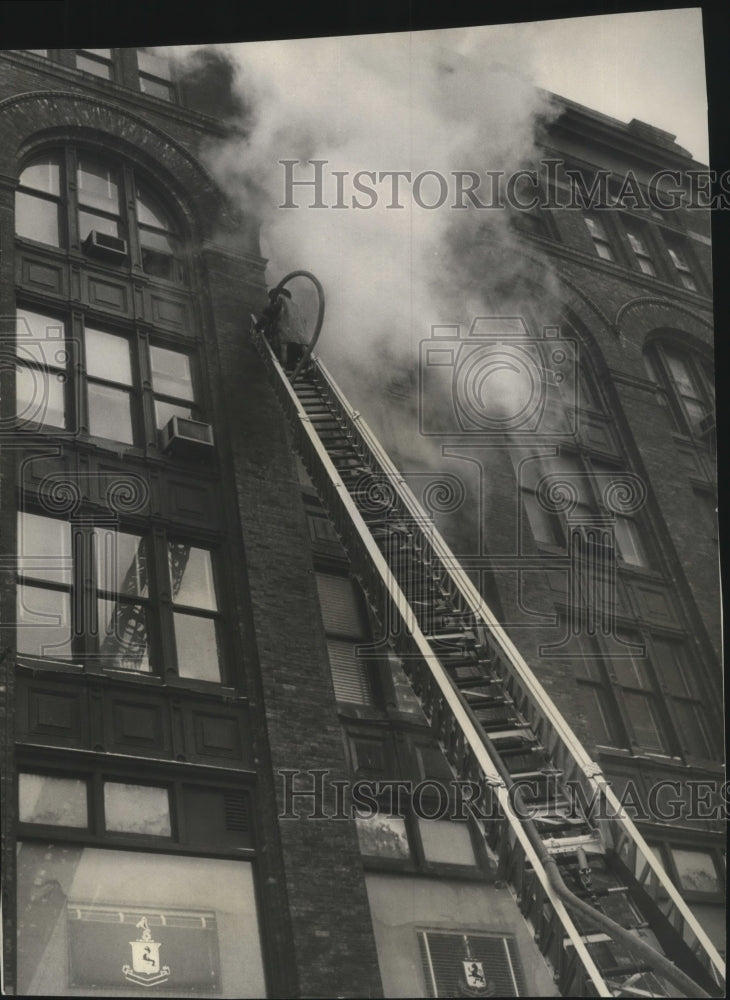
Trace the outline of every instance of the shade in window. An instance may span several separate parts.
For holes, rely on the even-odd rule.
[[[697,284],[692,271],[688,262],[688,256],[686,247],[681,239],[665,232],[664,236],[667,246],[668,253],[678,278],[684,287],[689,290],[697,291]]]
[[[134,966],[132,943],[140,938],[139,920],[145,915],[154,942],[160,947],[159,964],[169,967],[169,978],[161,987],[168,996],[202,996],[259,998],[266,995],[254,878],[251,864],[245,861],[86,847],[77,843],[49,842],[47,838],[41,842],[24,841],[18,850],[18,909],[24,918],[18,921],[18,994],[25,996],[107,995],[150,996],[150,983],[125,979],[121,968]],[[114,954],[120,961],[109,961]]]
[[[131,402],[132,370],[129,341],[124,337],[87,326],[85,330],[86,380],[89,420],[89,433],[94,436],[129,444],[134,442]]]
[[[70,528],[68,522],[20,511],[17,524],[18,538],[17,642],[18,652],[23,655],[67,659],[71,657],[71,593],[72,573]]]
[[[407,860],[411,857],[405,822],[403,818],[382,813],[377,813],[370,817],[356,816],[356,826],[360,846],[360,850],[363,855],[399,860]]]
[[[104,809],[105,829],[109,831],[168,837],[172,834],[170,811],[169,792],[165,787],[143,785],[106,781],[104,785]]]
[[[615,260],[614,255],[603,220],[596,215],[591,213],[584,213],[584,221],[592,240],[597,254],[603,259],[611,261]]]
[[[31,310],[19,308],[16,312],[16,413],[21,426],[28,424],[39,425],[45,428],[67,428],[66,405],[67,365],[69,360],[65,338],[65,327],[62,320]]]
[[[181,243],[170,216],[155,197],[143,187],[138,186],[136,194],[136,206],[142,268],[148,275],[173,281],[183,281],[182,252]]]
[[[365,643],[368,635],[354,583],[349,577],[317,572],[316,579],[324,627],[327,639],[330,666],[336,698],[341,701],[370,705],[375,703],[371,679],[371,662],[359,655],[358,647]]]
[[[644,237],[638,230],[634,230],[627,228],[627,237],[637,263],[642,272],[651,276],[656,276],[656,271]]]
[[[20,176],[18,189],[15,198],[15,231],[18,236],[57,247],[61,246],[61,187],[62,179],[60,158],[55,154],[47,154],[37,158],[24,169]]]
[[[80,779],[21,772],[18,776],[19,808],[19,822],[26,823],[83,828],[88,826],[87,782]]]
[[[79,211],[79,235],[82,243],[92,230],[116,237],[120,237],[120,209],[118,172],[114,166],[85,154],[80,154],[78,159],[77,176]]]
[[[157,346],[151,346],[150,355],[152,382],[155,404],[156,425],[159,430],[166,425],[173,415],[193,420],[197,417],[190,357],[186,353]]]
[[[173,100],[174,93],[171,81],[171,70],[169,60],[154,54],[146,49],[142,48],[137,50],[140,90],[144,93],[169,101]]]
[[[517,948],[511,936],[504,935],[455,932],[421,931],[418,936],[424,972],[430,997],[449,997],[479,995],[502,997],[526,995],[526,986]]]
[[[217,616],[218,606],[210,551],[182,542],[169,542],[168,547],[168,560],[173,606],[173,620],[177,655],[178,673],[181,677],[218,682],[221,678],[221,654]]]
[[[111,49],[107,48],[100,48],[98,49],[78,49],[76,55],[76,68],[92,74],[103,79],[112,79],[112,56]]]
[[[680,848],[672,848],[671,853],[677,869],[681,887],[687,891],[709,893],[720,893],[721,889],[719,876],[712,856],[709,852]]]

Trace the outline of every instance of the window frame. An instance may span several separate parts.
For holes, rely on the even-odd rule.
[[[58,243],[48,243],[18,233],[18,212],[16,208],[15,239],[30,241],[36,247],[48,247],[75,255],[80,253],[97,267],[126,271],[152,282],[162,282],[166,287],[191,290],[191,270],[186,247],[188,241],[187,222],[180,208],[142,168],[130,160],[89,144],[65,140],[36,150],[25,159],[19,171],[17,193],[51,202],[58,206],[59,226]],[[117,177],[118,213],[82,202],[78,176],[85,158],[89,164],[107,167]],[[84,212],[103,221],[113,221],[117,224],[118,238],[127,242],[127,251],[114,257],[90,256],[81,235],[81,216]],[[163,234],[172,246],[170,275],[161,275],[145,268],[141,235],[146,231]],[[27,169],[50,157],[57,159],[60,166],[59,195],[53,195],[20,182]],[[168,226],[163,229],[141,222],[138,204],[138,191],[142,192],[167,220]]]
[[[703,446],[708,447],[708,437],[696,427],[683,400],[688,399],[700,402],[705,409],[705,416],[714,418],[716,410],[715,403],[714,381],[711,374],[712,362],[700,352],[679,344],[674,339],[660,338],[649,343],[645,349],[645,357],[653,381],[657,382],[669,404],[669,409],[677,432]],[[683,392],[668,360],[669,356],[673,356],[684,366],[695,394]]]
[[[26,340],[17,334],[16,367],[38,373],[39,378],[59,376],[63,381],[64,426],[51,425],[30,418],[41,414],[30,406],[16,417],[18,430],[23,433],[65,437],[81,435],[95,445],[117,451],[123,449],[151,452],[166,462],[176,462],[175,457],[160,451],[159,431],[166,425],[157,426],[156,401],[190,410],[192,421],[208,421],[198,345],[187,340],[181,342],[167,334],[149,334],[138,326],[120,323],[87,310],[83,312],[57,310],[55,304],[38,303],[24,295],[18,295],[16,303],[16,331],[24,321],[20,314],[27,311],[38,315],[55,325],[46,329],[61,329],[64,335],[54,340],[43,340],[38,348],[42,360],[36,361],[31,357],[33,345],[40,344],[31,331]],[[105,437],[92,431],[88,388],[90,384],[129,393],[132,442]],[[89,331],[105,334],[125,341],[129,348],[131,379],[129,383],[90,373],[87,361],[87,335]],[[152,352],[155,347],[186,357],[189,369],[192,399],[188,400],[157,391],[154,386]],[[54,351],[59,344],[66,356],[64,366],[44,360],[46,354],[50,358],[51,344]],[[17,356],[22,347],[25,355]]]
[[[231,687],[233,683],[233,661],[225,626],[226,617],[221,546],[187,536],[184,545],[209,552],[211,581],[215,590],[216,608],[212,610],[176,605],[168,572],[168,545],[173,538],[179,541],[184,533],[171,528],[151,528],[139,522],[110,523],[109,515],[95,510],[70,519],[50,516],[42,506],[29,497],[23,499],[17,513],[19,539],[21,535],[21,517],[26,514],[40,516],[61,526],[69,526],[69,579],[63,580],[36,578],[20,567],[22,555],[18,556],[17,584],[68,594],[70,655],[57,657],[26,651],[18,653],[19,661],[29,666],[50,665],[57,669],[81,670],[89,674],[126,678],[141,683],[163,683],[208,690]],[[116,595],[116,605],[141,606],[144,610],[148,668],[139,670],[106,665],[103,644],[105,627],[99,616],[99,601],[113,601]],[[121,532],[138,538],[144,547],[147,578],[146,594],[130,594],[106,588],[99,570],[97,531]],[[178,613],[198,616],[215,621],[216,653],[219,676],[217,680],[186,676],[179,672],[178,650],[173,617],[177,608]]]
[[[644,627],[635,621],[621,621],[617,633],[626,641],[643,646],[645,655],[639,659],[645,666],[646,684],[634,683],[621,676],[620,665],[629,660],[612,657],[609,644],[604,637],[575,636],[581,654],[571,653],[563,657],[569,664],[579,688],[598,692],[598,700],[603,702],[615,742],[606,744],[595,741],[598,746],[628,750],[635,756],[680,757],[688,762],[713,760],[717,751],[710,738],[705,738],[707,754],[698,754],[689,749],[685,729],[674,703],[692,707],[703,718],[706,733],[710,731],[707,707],[693,679],[689,661],[693,651],[687,636]],[[637,736],[626,702],[631,695],[640,695],[655,709],[653,720],[663,751],[642,745]],[[684,670],[678,665],[678,672],[684,679],[685,691],[672,690],[669,675],[661,670],[662,658],[658,647],[663,642],[672,643],[684,652]],[[576,667],[576,660],[580,660],[583,670],[581,674]],[[585,641],[591,649],[586,653]]]

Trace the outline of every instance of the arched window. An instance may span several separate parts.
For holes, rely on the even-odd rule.
[[[84,149],[68,146],[36,157],[22,170],[16,195],[16,234],[21,238],[56,247],[81,250],[96,261],[109,265],[137,269],[153,278],[179,283],[186,280],[181,226],[164,200],[130,164]]]
[[[708,440],[714,429],[715,396],[713,375],[711,364],[694,351],[671,342],[653,343],[645,353],[645,361],[649,376],[664,389],[676,429],[698,440]]]

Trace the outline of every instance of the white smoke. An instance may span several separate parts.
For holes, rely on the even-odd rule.
[[[454,171],[513,171],[536,160],[535,129],[537,117],[548,113],[547,99],[529,81],[530,46],[514,25],[495,34],[490,28],[236,44],[215,47],[232,61],[236,91],[247,110],[240,135],[208,150],[208,167],[245,212],[261,221],[262,254],[269,259],[267,279],[271,286],[290,270],[305,268],[315,272],[326,290],[327,313],[318,351],[355,403],[370,416],[382,405],[382,388],[390,378],[413,369],[418,362],[418,342],[428,337],[433,323],[469,323],[473,317],[501,307],[507,293],[529,269],[517,247],[504,210],[454,209]],[[391,208],[390,180],[375,184],[379,200],[373,208],[309,208],[311,189],[295,188],[296,209],[278,207],[285,201],[284,170],[279,160],[297,160],[296,179],[313,177],[312,159],[327,160],[323,200],[333,206],[337,196],[332,171],[345,171],[344,202],[351,205],[353,175],[360,171],[437,172],[449,181],[449,195],[443,207],[430,211],[413,202],[410,184],[401,180],[400,209]],[[422,201],[433,204],[438,193],[434,178],[423,183]],[[197,55],[195,48],[170,50],[184,63]],[[489,200],[486,178],[479,199]]]

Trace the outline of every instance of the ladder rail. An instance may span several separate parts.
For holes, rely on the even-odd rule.
[[[725,978],[725,963],[675,886],[658,861],[610,785],[598,764],[589,756],[569,725],[494,615],[427,514],[361,414],[353,409],[320,358],[314,358],[315,363],[343,414],[356,428],[377,465],[383,470],[403,501],[412,517],[419,523],[429,525],[429,542],[470,609],[487,623],[493,637],[504,653],[507,668],[516,675],[526,692],[533,708],[547,720],[550,730],[558,735],[564,750],[579,772],[583,785],[587,784],[591,792],[604,797],[610,809],[609,826],[618,825],[656,877],[658,883],[667,894],[686,927],[704,951],[716,977]]]
[[[431,681],[435,682],[440,700],[432,723],[456,774],[472,773],[475,763],[496,797],[524,856],[528,860],[586,975],[598,996],[614,995],[586,949],[585,936],[581,936],[550,881],[539,853],[535,851],[520,818],[514,814],[508,789],[492,757],[498,753],[471,718],[471,713],[419,626],[415,614],[309,416],[266,340],[255,332],[253,336],[264,361],[276,377],[273,385],[291,422],[302,456],[318,483],[338,531],[364,549],[363,576],[370,577],[372,567],[382,584],[374,590],[391,603],[398,619],[406,625],[408,643],[402,635],[396,645],[409,646],[404,664],[408,673],[408,655],[426,666],[428,676],[425,699],[433,715],[434,696]],[[388,483],[418,533],[422,551],[436,557],[433,565],[449,582],[449,596],[459,597],[458,605],[486,625],[487,638],[496,646],[505,680],[516,682],[521,702],[525,699],[546,732],[547,739],[560,753],[555,755],[593,793],[602,794],[613,810],[618,841],[640,855],[672,901],[672,915],[694,937],[694,950],[719,983],[725,967],[709,939],[661,867],[611,789],[597,764],[590,758],[482,598],[360,414],[354,411],[320,360],[312,356],[311,365],[321,384],[317,390],[366,470]],[[450,744],[456,732],[459,748],[465,740],[471,756],[455,763]],[[448,706],[451,716],[442,714],[443,705]],[[443,723],[448,729],[442,739]]]
[[[466,736],[475,758],[488,783],[493,789],[526,858],[531,865],[563,928],[564,933],[571,942],[598,997],[610,997],[614,994],[605,983],[579,932],[562,901],[555,894],[543,865],[514,810],[505,784],[491,760],[483,739],[464,709],[450,679],[420,629],[412,609],[391,571],[309,418],[270,348],[266,342],[271,362],[279,371],[281,381],[286,393],[284,404],[297,418],[308,447],[323,467],[335,489],[331,497],[339,502],[343,514],[355,527],[360,540],[384,584],[397,611],[406,622],[409,636],[437,684],[459,725]]]

